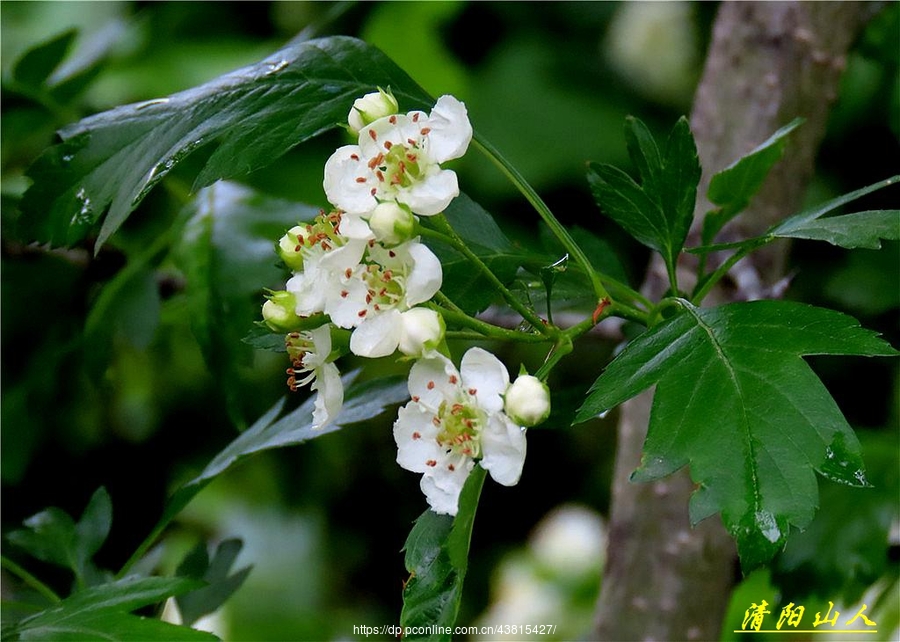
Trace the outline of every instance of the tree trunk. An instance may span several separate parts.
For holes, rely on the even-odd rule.
[[[725,2],[719,8],[704,72],[695,97],[691,123],[704,170],[689,245],[698,243],[698,224],[711,206],[704,196],[711,176],[767,139],[774,131],[799,115],[807,121],[791,135],[783,160],[775,167],[749,209],[728,226],[719,238],[727,240],[754,235],[798,209],[813,172],[815,155],[825,130],[830,105],[836,97],[846,53],[876,5],[852,2]],[[593,638],[604,640],[718,640],[737,570],[735,547],[717,515],[691,528],[688,515],[688,499],[694,488],[686,469],[655,483],[631,484],[629,474],[638,466],[650,414],[652,394],[648,391],[624,404],[621,409],[611,511],[608,553]],[[773,244],[742,260],[707,300],[707,304],[766,297],[784,273],[788,244]],[[655,299],[665,292],[668,282],[662,262],[655,259],[648,269],[643,290]],[[691,257],[686,257],[678,282],[690,288]]]

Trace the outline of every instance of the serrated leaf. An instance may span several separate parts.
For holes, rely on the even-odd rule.
[[[207,633],[162,622],[154,619],[128,615],[132,611],[148,605],[159,603],[168,598],[196,588],[202,583],[192,579],[151,577],[147,578],[128,578],[98,586],[78,592],[47,609],[23,620],[15,626],[15,633],[20,640],[79,640],[92,639],[115,640],[214,640],[218,638]]]
[[[227,539],[220,543],[211,560],[208,555],[205,542],[200,542],[186,557],[176,571],[177,575],[203,580],[208,585],[176,597],[176,601],[184,625],[191,625],[202,617],[215,611],[243,584],[252,568],[248,567],[229,575],[231,568],[242,547],[242,542],[238,539]]]
[[[71,29],[65,31],[38,45],[26,51],[13,67],[12,74],[13,80],[33,88],[38,88],[44,85],[49,76],[59,65],[65,57],[77,34],[77,30]]]
[[[797,118],[778,130],[769,138],[753,150],[713,176],[710,181],[707,193],[709,200],[720,208],[707,213],[703,222],[702,243],[709,244],[722,227],[748,206],[752,198],[759,190],[772,167],[779,161],[783,154],[788,135],[805,121],[801,118]]]
[[[900,210],[876,210],[815,219],[810,221],[800,221],[778,226],[774,236],[823,241],[848,249],[857,248],[881,249],[881,240],[900,240]]]
[[[83,238],[110,208],[100,229],[96,247],[100,247],[158,182],[185,158],[203,146],[212,151],[194,184],[198,188],[266,166],[295,146],[344,122],[355,98],[378,87],[390,87],[404,109],[431,108],[431,98],[378,49],[353,38],[336,36],[288,45],[265,60],[216,79],[204,85],[165,98],[119,107],[83,120],[59,131],[63,142],[47,150],[27,172],[34,182],[20,203],[19,229],[23,237],[55,244],[71,244]]]
[[[610,165],[589,163],[588,181],[595,199],[602,212],[611,218],[638,241],[661,254],[668,265],[672,266],[684,243],[691,223],[696,196],[696,188],[700,178],[700,167],[695,143],[686,119],[682,116],[673,128],[662,153],[644,124],[637,119],[629,118],[626,123],[626,140],[630,154],[640,173],[640,186],[624,172]]]
[[[418,627],[420,634],[407,636],[411,639],[439,641],[450,641],[450,634],[425,633],[436,630],[451,631],[457,619],[468,562],[468,554],[474,519],[486,471],[477,465],[466,481],[460,496],[458,513],[455,518],[447,515],[439,515],[428,509],[418,518],[405,543],[405,565],[410,574],[403,591],[403,606],[400,619],[401,627]]]
[[[831,480],[850,485],[867,485],[858,441],[831,396],[800,356],[823,354],[886,356],[897,354],[889,345],[848,316],[832,311],[786,301],[760,301],[700,309],[680,300],[681,313],[652,328],[629,344],[595,382],[575,421],[586,421],[656,384],[648,434],[640,467],[632,476],[639,481],[658,479],[690,464],[691,475],[699,487],[690,500],[691,519],[695,523],[719,511],[736,542],[745,570],[767,562],[784,544],[792,526],[802,530],[811,520],[819,498],[814,470]]]

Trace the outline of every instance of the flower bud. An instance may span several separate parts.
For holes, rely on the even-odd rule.
[[[534,426],[546,420],[550,413],[550,395],[548,387],[539,379],[531,375],[520,375],[508,388],[504,397],[504,408],[507,415],[516,423],[524,427]]]
[[[410,210],[404,206],[392,201],[379,203],[374,209],[369,219],[369,226],[375,236],[376,240],[387,246],[395,246],[412,238],[415,227],[415,220]]]
[[[433,310],[421,307],[415,307],[401,314],[401,335],[398,348],[403,354],[413,357],[420,357],[436,349],[443,340],[445,332],[445,324],[442,316]]]
[[[352,134],[357,135],[361,129],[381,118],[397,113],[399,106],[397,100],[389,90],[385,91],[379,88],[377,92],[370,93],[356,100],[348,115],[348,122]]]
[[[295,295],[287,291],[272,292],[262,307],[262,316],[269,328],[276,332],[288,332],[294,330],[302,319],[295,313],[296,301]]]
[[[304,229],[300,226],[295,226],[282,236],[278,243],[278,254],[286,265],[292,270],[298,271],[303,269],[303,257],[300,250],[303,244],[301,239]]]

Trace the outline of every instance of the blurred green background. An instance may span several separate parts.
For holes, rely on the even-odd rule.
[[[107,486],[115,508],[112,534],[98,561],[118,569],[157,520],[167,495],[286,393],[283,355],[252,350],[240,342],[257,316],[264,287],[278,288],[286,277],[271,260],[250,262],[264,239],[274,240],[307,209],[293,202],[323,206],[322,165],[341,138],[336,133],[300,147],[243,181],[261,193],[265,221],[238,220],[239,230],[224,230],[201,247],[193,241],[183,209],[192,177],[190,160],[166,179],[96,257],[89,246],[49,251],[15,238],[14,209],[29,181],[23,174],[63,125],[115,105],[166,96],[263,58],[299,33],[355,35],[377,45],[432,94],[452,93],[466,103],[473,124],[520,169],[565,224],[583,226],[607,242],[596,247],[637,286],[648,255],[596,212],[584,178],[585,160],[608,162],[630,169],[622,134],[623,117],[633,113],[660,134],[689,111],[717,3],[471,2],[339,3],[317,2],[2,2],[2,523],[4,534],[47,505],[78,515],[97,486]],[[188,507],[167,534],[163,567],[170,571],[196,541],[240,537],[246,545],[237,566],[254,565],[249,578],[213,624],[228,639],[354,639],[353,624],[381,625],[397,622],[405,573],[400,551],[412,522],[425,507],[416,476],[397,467],[389,415],[298,447],[259,455],[215,483]],[[559,640],[576,636],[588,626],[596,594],[615,445],[615,416],[567,429],[571,412],[615,347],[614,341],[588,337],[553,373],[555,413],[543,428],[529,431],[529,455],[521,483],[513,489],[487,484],[478,514],[460,624],[557,622]],[[874,490],[847,490],[822,482],[822,512],[810,530],[791,541],[772,571],[754,575],[735,599],[737,612],[779,588],[788,596],[855,601],[878,579],[896,584],[898,561],[898,368],[888,360],[819,359],[814,365],[863,441]],[[900,5],[890,4],[870,26],[851,55],[809,196],[817,202],[900,172]],[[799,241],[792,248],[790,297],[846,311],[898,346],[899,244],[852,252]],[[537,218],[501,175],[473,152],[456,165],[464,191],[496,215],[507,235],[527,248],[543,243]],[[12,83],[9,71],[27,50],[71,28],[78,29],[71,52],[40,93]],[[521,361],[533,372],[544,356],[531,348],[492,346],[513,371]],[[897,188],[872,195],[859,209],[897,207]],[[66,575],[28,560],[28,567],[65,592]],[[405,370],[385,359],[365,374],[371,378]],[[201,279],[195,267],[202,258],[215,267]]]

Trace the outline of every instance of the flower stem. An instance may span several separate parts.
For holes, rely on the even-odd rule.
[[[21,579],[26,584],[35,590],[51,602],[60,602],[61,598],[50,588],[26,570],[5,556],[0,556],[0,565],[4,569]]]
[[[598,272],[594,268],[581,248],[574,240],[566,229],[553,214],[549,208],[521,174],[489,143],[476,133],[472,141],[501,171],[517,188],[534,208],[563,246],[581,267],[590,278],[595,295],[599,301],[609,297]]]
[[[424,305],[438,312],[448,321],[477,332],[481,338],[502,339],[521,342],[533,343],[546,342],[553,339],[540,334],[522,332],[493,325],[471,316],[459,309],[442,293],[438,292],[435,296],[435,300],[439,301],[441,305],[429,304]]]
[[[451,226],[443,214],[430,217],[430,221],[438,227],[443,241],[449,244],[464,256],[480,270],[511,307],[539,332],[548,336],[554,336],[557,332],[533,311],[522,303],[499,279],[490,268],[470,248]],[[423,232],[428,228],[423,228]]]

